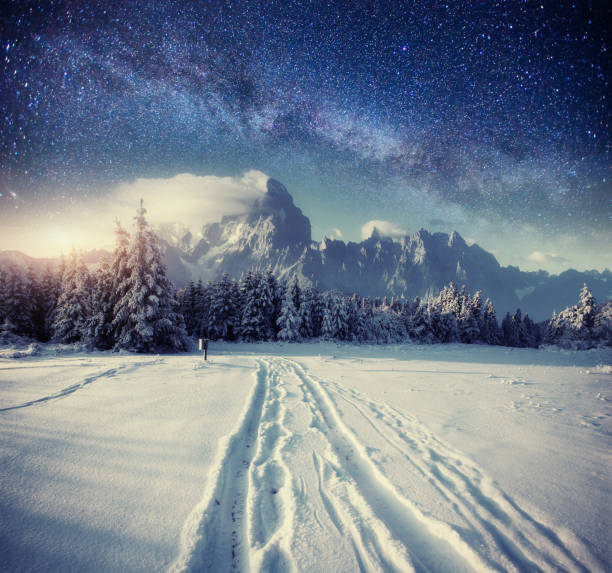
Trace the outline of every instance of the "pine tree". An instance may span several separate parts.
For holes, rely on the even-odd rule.
[[[595,318],[594,325],[594,338],[597,342],[598,345],[612,347],[612,300],[610,300],[599,306],[599,310]]]
[[[195,302],[196,306],[195,311],[196,318],[195,322],[193,335],[197,338],[210,338],[209,332],[210,312],[212,287],[211,282],[204,286],[201,278],[199,279],[196,285],[196,290],[197,298]]]
[[[453,282],[452,282],[441,291],[441,312],[444,314],[453,314],[456,320],[460,314],[461,304],[460,306],[459,294]]]
[[[588,348],[595,345],[596,334],[594,330],[596,319],[599,309],[596,300],[591,293],[586,283],[585,283],[581,291],[578,305],[576,309],[575,317],[572,326],[576,338],[582,341],[582,346]]]
[[[330,293],[325,293],[323,300],[322,325],[321,330],[321,336],[326,340],[331,340],[335,338],[337,333],[337,323],[335,319],[336,312],[335,309],[336,304],[334,295]]]
[[[493,302],[487,298],[484,305],[485,311],[484,309],[481,333],[481,339],[485,344],[494,345],[500,344],[500,336],[499,325],[496,317],[496,313]]]
[[[311,320],[314,338],[319,338],[322,334],[323,308],[323,299],[321,294],[318,290],[313,288],[311,291],[312,296],[311,301]]]
[[[547,344],[557,344],[562,336],[563,332],[563,327],[562,322],[555,309],[551,318],[547,323],[545,329],[544,342]]]
[[[86,321],[84,341],[92,348],[97,348],[103,350],[107,350],[113,348],[114,344],[114,334],[112,325],[114,308],[113,277],[111,273],[111,264],[109,260],[104,258],[95,274],[95,278],[93,286],[91,290],[93,294],[92,301],[92,309],[90,317]]]
[[[336,332],[336,337],[344,341],[350,340],[350,335],[348,303],[345,297],[339,297],[335,308]]]
[[[515,346],[516,344],[513,339],[513,324],[512,317],[508,311],[503,319],[501,325],[503,345],[508,346]]]
[[[313,338],[314,334],[313,318],[314,296],[313,288],[307,287],[301,290],[301,304],[298,312],[300,321],[300,337],[307,339]]]
[[[60,270],[54,272],[51,267],[47,264],[40,281],[40,303],[43,315],[43,334],[40,340],[44,342],[50,340],[52,333],[52,327],[55,311],[61,292],[61,279]],[[65,261],[63,267],[65,268]]]
[[[280,315],[277,322],[279,329],[277,336],[279,340],[290,341],[295,341],[299,339],[300,335],[300,318],[294,302],[294,290],[291,284],[286,288],[284,297],[281,306]]]
[[[239,319],[242,304],[240,289],[236,282],[230,279],[228,273],[224,272],[220,281],[212,285],[210,300],[209,337],[212,339],[234,340],[238,333],[240,324]]]
[[[85,325],[89,317],[89,274],[80,256],[74,250],[63,274],[60,297],[59,297],[52,328],[54,341],[65,343],[72,343],[81,341],[86,333]]]
[[[276,338],[277,330],[277,320],[280,312],[281,300],[279,293],[279,286],[270,266],[266,271],[265,278],[262,282],[262,293],[264,310],[265,326],[265,340],[272,340]]]
[[[290,292],[294,307],[297,313],[298,324],[298,328],[302,329],[301,328],[301,320],[300,309],[302,302],[302,290],[299,284],[297,275],[294,275],[288,286]]]
[[[35,270],[32,265],[28,265],[27,270],[27,285],[30,301],[30,305],[29,309],[30,317],[31,331],[30,335],[40,341],[45,340],[45,298],[42,289],[42,283],[38,274]]]
[[[534,348],[538,346],[537,341],[537,327],[526,313],[519,328],[519,345],[522,347]]]
[[[418,342],[427,343],[431,342],[432,338],[432,329],[430,316],[428,310],[428,302],[421,300],[417,297],[414,302],[412,314],[412,319],[410,325],[411,329],[408,333],[408,336]]]
[[[186,350],[188,346],[183,317],[178,312],[178,304],[174,295],[174,288],[166,276],[166,270],[162,260],[162,254],[158,239],[149,226],[144,216],[146,212],[141,201],[141,205],[135,218],[136,228],[128,253],[127,261],[129,274],[120,287],[123,297],[115,304],[113,325],[118,329],[115,341],[115,349],[126,349],[138,352],[155,352],[161,350]]]
[[[9,345],[20,341],[20,337],[17,333],[17,329],[6,315],[0,327],[0,344],[5,345]]]
[[[241,324],[241,336],[244,340],[251,341],[258,341],[266,339],[266,311],[269,301],[265,298],[263,278],[260,274],[249,270],[245,275],[241,289],[243,302]]]
[[[373,321],[373,304],[370,298],[363,297],[361,301],[360,318],[363,322],[363,341],[370,341],[375,340],[375,337]]]
[[[461,308],[460,317],[458,323],[460,339],[462,342],[470,344],[478,342],[480,335],[480,328],[479,319],[475,316],[480,314],[481,307],[480,304],[480,290],[475,294],[478,296],[476,306],[470,296],[464,288],[464,293],[461,299]]]
[[[189,336],[193,336],[197,319],[195,305],[195,283],[191,280],[186,287],[177,292],[177,301],[179,304],[179,312],[183,315],[185,324],[186,331]]]
[[[131,272],[129,266],[129,259],[130,237],[129,233],[123,229],[119,221],[115,219],[115,247],[111,263],[111,274],[112,278],[111,299],[110,301],[114,310],[120,300],[126,296]],[[113,309],[113,319],[111,324],[112,332],[112,337],[115,342],[119,339],[120,333],[128,327],[128,315],[119,317]]]
[[[32,312],[32,304],[27,276],[23,269],[14,262],[8,266],[6,278],[5,307],[5,317],[15,329],[15,333],[24,337],[30,337],[33,335]]]

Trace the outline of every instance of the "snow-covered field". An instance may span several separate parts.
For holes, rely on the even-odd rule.
[[[209,363],[194,355],[142,356],[103,353],[55,355],[46,349],[41,356],[16,359],[0,358],[0,569],[4,571],[386,571],[611,571],[612,526],[612,354],[604,351],[572,352],[454,345],[373,347],[320,344],[212,344]]]

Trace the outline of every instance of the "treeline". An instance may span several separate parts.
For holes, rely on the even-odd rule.
[[[146,210],[141,206],[135,219],[135,230],[131,236],[117,223],[115,250],[111,258],[103,261],[95,272],[91,273],[78,255],[74,251],[68,261],[62,261],[59,269],[55,272],[48,267],[39,277],[31,267],[25,271],[15,263],[0,269],[0,343],[9,344],[24,338],[63,343],[79,343],[89,348],[127,350],[138,352],[180,351],[189,349],[189,342],[175,296],[175,288],[167,277],[159,241],[144,217]]]
[[[320,292],[310,286],[302,286],[295,276],[289,283],[279,282],[270,270],[264,272],[249,271],[240,282],[225,275],[217,282],[193,282],[177,294],[188,333],[197,338],[255,341],[283,340],[296,341],[318,338],[361,343],[451,343],[502,345],[516,347],[537,347],[544,343],[580,348],[609,344],[612,325],[610,318],[610,303],[600,308],[585,285],[578,305],[555,315],[551,321],[537,324],[519,309],[512,315],[508,313],[499,325],[493,303],[488,299],[483,301],[481,292],[469,293],[464,285],[460,290],[452,283],[442,289],[438,296],[409,301],[349,296],[336,292]]]
[[[550,320],[544,324],[544,343],[553,344],[570,349],[587,349],[602,346],[612,346],[612,299],[599,306],[585,283],[577,304],[564,310],[558,314],[555,312]]]
[[[114,254],[91,273],[76,252],[55,271],[48,267],[40,276],[31,268],[26,270],[16,264],[0,267],[0,344],[11,344],[24,338],[63,343],[77,343],[89,348],[151,352],[188,350],[191,337],[233,341],[296,341],[319,339],[364,343],[460,343],[534,347],[544,343],[570,348],[589,348],[612,344],[612,301],[599,306],[587,286],[583,288],[577,305],[553,315],[551,320],[536,324],[518,309],[513,315],[507,314],[499,325],[492,300],[483,300],[481,291],[471,293],[450,283],[436,296],[412,301],[348,296],[335,292],[321,292],[300,283],[296,277],[287,282],[278,280],[271,271],[248,271],[239,282],[225,274],[218,282],[192,283],[177,293],[166,275],[159,240],[147,225],[142,204],[135,219],[135,229],[131,237],[118,223]]]
[[[301,286],[296,276],[288,282],[278,281],[271,271],[264,272],[248,271],[241,281],[230,279],[226,273],[218,282],[192,283],[178,294],[181,312],[185,317],[187,331],[192,336],[213,339],[259,341],[274,340],[297,341],[318,338],[351,342],[372,343],[404,342],[410,340],[423,343],[440,342],[455,342],[497,344],[503,341],[502,333],[498,325],[493,304],[490,300],[482,301],[480,291],[471,296],[464,287],[460,291],[452,284],[444,288],[436,298],[409,301],[349,296],[336,292],[320,292],[309,286]]]

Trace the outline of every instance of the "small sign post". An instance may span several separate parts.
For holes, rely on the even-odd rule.
[[[209,339],[204,339],[200,338],[199,341],[199,349],[200,351],[204,350],[204,358],[205,362],[207,360],[208,340]]]

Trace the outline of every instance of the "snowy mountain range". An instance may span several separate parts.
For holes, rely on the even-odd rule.
[[[225,272],[238,279],[247,269],[264,270],[270,266],[277,276],[286,278],[296,273],[303,281],[321,290],[335,290],[373,297],[379,296],[412,298],[437,293],[442,287],[452,281],[459,286],[465,284],[470,291],[483,290],[483,296],[493,299],[500,320],[507,311],[513,312],[519,307],[537,321],[549,318],[554,310],[559,311],[576,303],[580,289],[586,281],[597,301],[612,299],[612,272],[607,269],[602,272],[569,270],[557,275],[550,275],[545,271],[525,272],[514,266],[502,267],[493,255],[476,244],[469,245],[456,231],[449,233],[431,233],[423,229],[399,239],[385,237],[375,229],[369,238],[359,243],[324,238],[321,242],[312,241],[310,221],[294,203],[292,197],[284,186],[274,179],[268,179],[266,192],[246,213],[224,217],[221,221],[203,225],[195,235],[180,223],[157,229],[166,246],[165,260],[169,276],[178,287],[183,286],[191,280],[216,280]],[[0,264],[13,262],[41,269],[53,259],[34,259],[16,251],[2,251],[0,255]],[[106,252],[96,250],[85,253],[85,262],[93,266]]]
[[[580,289],[585,281],[599,301],[612,298],[612,272],[582,271],[569,270],[559,275],[549,275],[546,271],[524,272],[515,267],[502,267],[493,255],[476,244],[469,245],[457,232],[432,234],[423,229],[398,240],[384,237],[376,229],[368,239],[358,243],[325,238],[322,242],[312,241],[310,221],[293,202],[293,198],[282,184],[273,179],[268,179],[266,194],[245,214],[224,217],[220,222],[204,225],[196,238],[189,232],[163,232],[162,236],[167,243],[166,261],[171,278],[180,286],[192,279],[216,280],[224,271],[237,278],[248,268],[262,270],[270,266],[278,277],[287,277],[297,273],[302,280],[322,290],[336,290],[368,296],[409,297],[435,294],[445,285],[452,281],[459,285],[465,284],[472,291],[481,289],[484,296],[492,298],[500,316],[519,307],[537,320],[549,319],[554,309],[558,311],[575,304]]]

